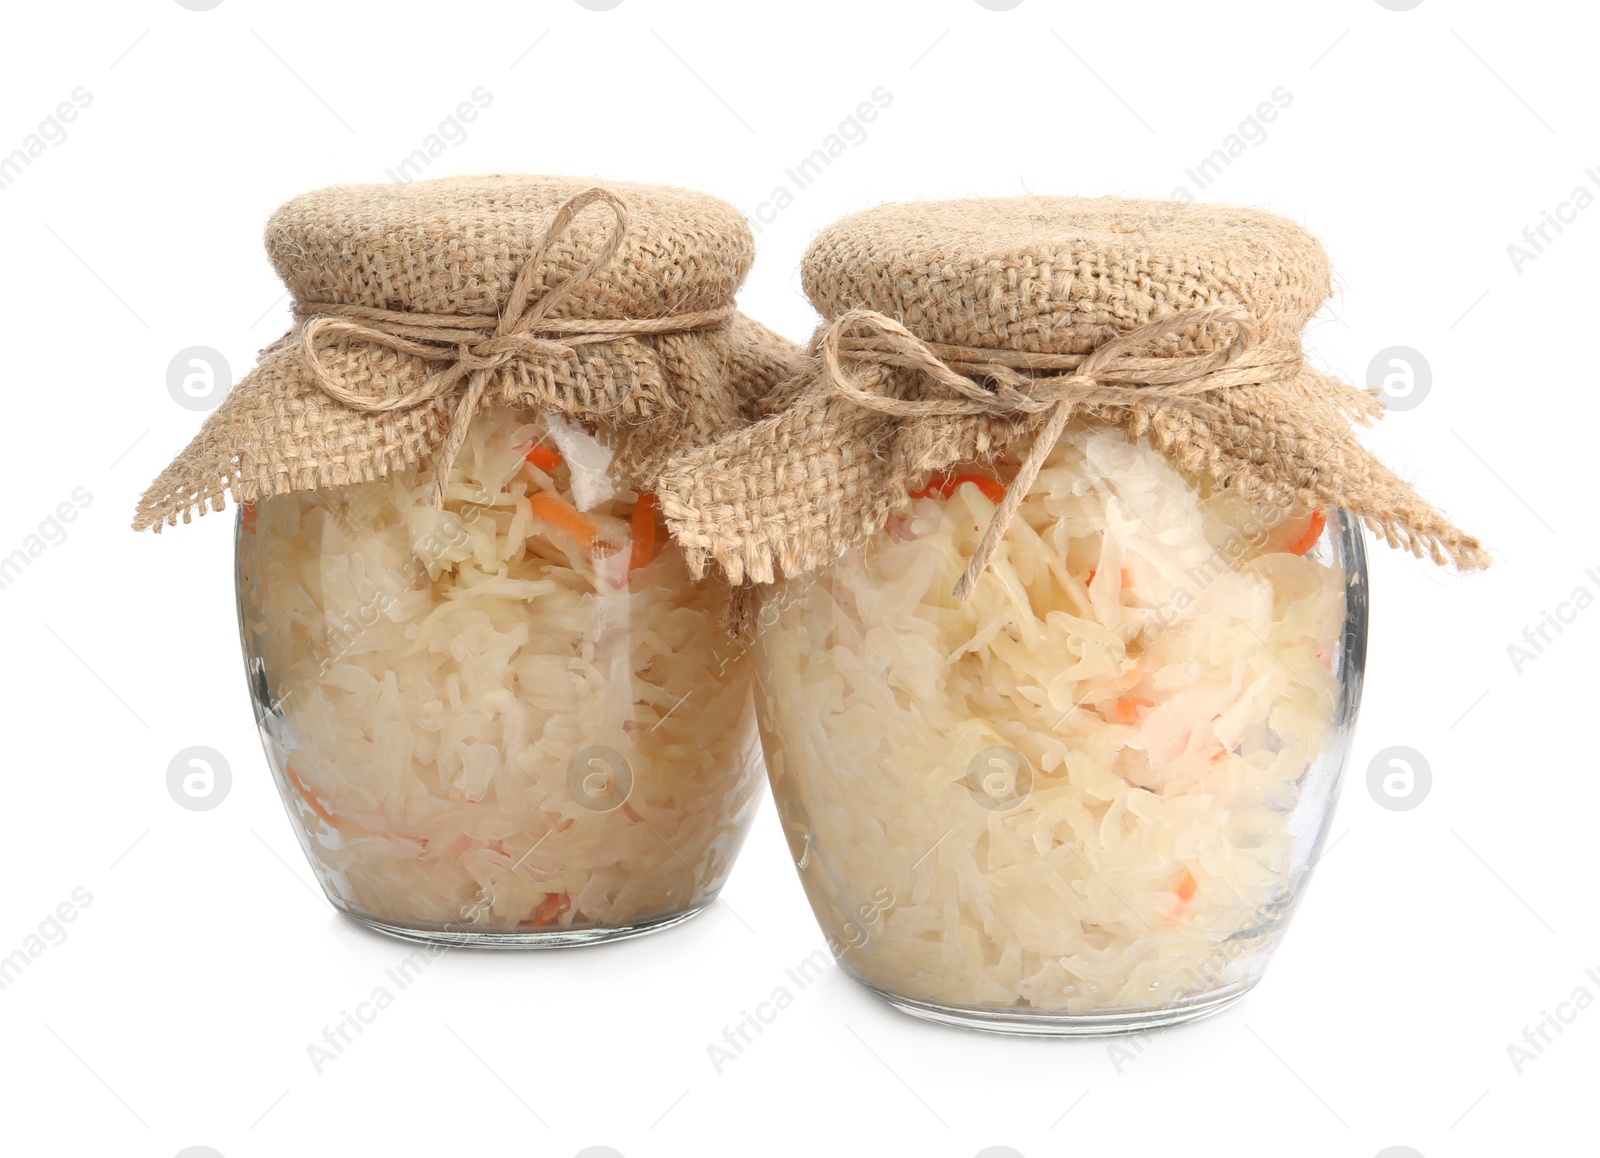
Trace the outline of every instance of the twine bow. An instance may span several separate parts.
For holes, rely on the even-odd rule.
[[[652,318],[594,319],[549,317],[554,308],[584,286],[614,259],[629,227],[627,203],[606,189],[593,187],[563,202],[536,248],[520,270],[499,315],[433,314],[330,303],[308,303],[301,341],[304,361],[324,394],[345,407],[367,413],[403,412],[459,392],[436,461],[434,505],[443,509],[447,482],[471,421],[482,406],[492,373],[516,359],[573,359],[579,346],[612,341],[627,335],[676,333],[715,327],[732,319],[733,307]],[[392,397],[378,397],[353,391],[334,377],[322,360],[319,347],[338,338],[359,340],[433,363],[446,363],[414,390]],[[596,202],[607,206],[615,220],[604,242],[580,269],[534,295],[533,284],[542,277],[550,250],[581,211]]]
[[[967,603],[1049,454],[1078,406],[1131,406],[1149,404],[1205,410],[1213,405],[1201,396],[1222,389],[1287,379],[1299,371],[1303,360],[1300,351],[1260,347],[1258,321],[1248,312],[1233,306],[1213,306],[1179,311],[1119,335],[1086,354],[1035,353],[924,342],[892,318],[868,309],[847,310],[823,331],[817,346],[830,384],[838,395],[858,406],[899,419],[930,419],[1003,414],[1048,415],[953,593]],[[949,392],[946,398],[904,399],[866,388],[846,368],[846,361],[916,370]],[[1164,335],[1210,323],[1232,326],[1232,340],[1207,352],[1161,357],[1140,353]],[[888,376],[878,376],[880,387],[887,384]]]

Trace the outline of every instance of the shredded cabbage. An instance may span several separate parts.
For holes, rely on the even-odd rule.
[[[240,521],[241,628],[269,755],[311,861],[335,904],[380,923],[423,931],[518,932],[627,928],[695,910],[720,889],[754,815],[760,776],[746,660],[723,640],[726,586],[692,582],[648,497],[600,475],[611,453],[589,433],[561,423],[559,460],[544,421],[500,410],[474,421],[450,481],[445,512],[432,509],[432,473],[415,471],[337,491],[283,495],[262,501]]]
[[[1304,878],[1336,776],[1326,759],[1341,689],[1333,673],[1345,611],[1344,571],[1306,552],[1321,535],[1321,515],[1264,513],[1179,473],[1162,454],[1104,427],[1077,425],[1054,448],[968,606],[950,595],[996,507],[979,486],[944,483],[915,498],[876,538],[819,577],[788,580],[766,591],[760,606],[755,657],[757,706],[771,783],[810,900],[844,968],[891,995],[942,1006],[1089,1014],[1167,1006],[1255,979]]]

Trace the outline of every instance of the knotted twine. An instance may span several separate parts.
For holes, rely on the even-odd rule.
[[[491,404],[549,412],[592,428],[604,426],[615,440],[614,469],[627,484],[649,490],[668,456],[746,422],[747,407],[793,370],[800,348],[733,309],[735,294],[754,258],[754,237],[738,209],[704,193],[658,185],[605,181],[610,197],[595,195],[593,179],[546,175],[497,174],[421,180],[404,184],[332,186],[297,196],[274,212],[265,229],[266,254],[289,292],[296,325],[268,347],[140,497],[133,527],[158,530],[238,502],[368,483],[414,468],[433,469],[436,450],[476,407]]]
[[[651,318],[605,319],[549,318],[551,310],[585,284],[614,259],[629,225],[626,202],[598,186],[564,201],[534,251],[521,268],[499,315],[434,314],[331,303],[306,303],[302,339],[303,358],[317,385],[329,398],[350,409],[370,413],[407,412],[457,393],[445,439],[437,449],[433,495],[435,508],[443,510],[449,478],[472,419],[483,406],[492,373],[515,359],[575,358],[577,346],[614,341],[627,335],[679,333],[727,325],[736,313],[731,307]],[[411,391],[390,397],[362,394],[341,384],[321,361],[319,344],[337,338],[355,339],[444,366]],[[595,203],[608,207],[615,220],[603,243],[581,268],[534,297],[533,286],[544,279],[549,251],[582,210]]]
[[[953,593],[961,603],[967,602],[1048,456],[1078,407],[1161,405],[1204,413],[1213,409],[1197,399],[1207,392],[1292,378],[1303,364],[1299,352],[1259,347],[1259,328],[1250,313],[1231,305],[1183,310],[1121,334],[1084,355],[1011,351],[923,342],[891,317],[869,309],[848,310],[822,331],[817,344],[828,384],[837,395],[862,408],[898,419],[934,419],[1011,413],[1050,416],[1036,435]],[[954,396],[940,399],[905,399],[866,390],[845,365],[846,359],[914,370]],[[1165,358],[1138,355],[1164,335],[1212,323],[1232,326],[1233,339],[1208,351]]]
[[[1299,347],[1259,344],[1262,320],[1237,306],[1202,306],[1174,311],[1131,328],[1083,353],[1034,352],[932,342],[917,337],[902,322],[874,310],[853,308],[823,326],[795,377],[775,388],[767,418],[676,456],[658,481],[657,494],[668,523],[695,575],[715,559],[735,584],[806,575],[870,540],[922,480],[961,461],[995,455],[1022,439],[1032,444],[953,594],[964,603],[970,598],[1049,453],[1075,413],[1105,424],[1125,419],[1130,439],[1146,435],[1178,468],[1206,476],[1252,503],[1348,510],[1391,545],[1467,571],[1487,566],[1490,558],[1475,538],[1457,529],[1349,435],[1384,413],[1379,398],[1306,365]],[[1228,326],[1233,337],[1199,353],[1141,354],[1164,336]]]

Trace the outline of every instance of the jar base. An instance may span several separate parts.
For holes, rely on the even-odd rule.
[[[700,913],[709,905],[708,901],[687,911],[616,927],[577,929],[555,928],[533,930],[481,931],[395,924],[345,909],[339,909],[342,915],[368,929],[405,941],[450,947],[521,950],[564,948],[599,944],[628,939],[666,930],[686,922]]]
[[[862,982],[864,988],[893,1007],[912,1016],[939,1024],[1011,1035],[1055,1037],[1102,1037],[1137,1033],[1196,1021],[1218,1014],[1242,999],[1253,987],[1253,981],[1177,1005],[1158,1009],[1107,1011],[1102,1013],[1072,1014],[1057,1011],[998,1007],[979,1008],[941,1005],[898,996]]]

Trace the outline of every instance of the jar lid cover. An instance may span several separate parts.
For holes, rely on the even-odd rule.
[[[830,319],[854,308],[869,308],[900,320],[921,339],[940,344],[1085,354],[1119,332],[1178,311],[1213,305],[1239,306],[1263,324],[1263,338],[1294,341],[1330,293],[1329,261],[1319,241],[1296,223],[1267,212],[1242,207],[1117,198],[1019,197],[888,204],[843,218],[821,231],[803,262],[803,284],[816,309]]]
[[[434,314],[498,315],[517,276],[546,235],[559,208],[591,187],[602,186],[626,202],[630,221],[613,260],[552,310],[552,316],[583,318],[651,317],[727,307],[752,264],[755,244],[747,222],[735,207],[707,194],[677,188],[567,176],[493,175],[442,178],[403,184],[333,186],[295,197],[273,214],[264,232],[269,259],[299,303],[323,302]],[[606,239],[613,223],[605,213],[579,214],[551,243],[533,294],[581,269]]]

